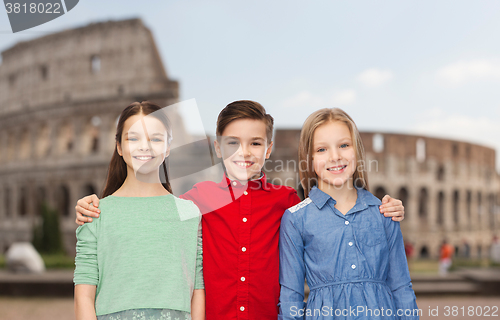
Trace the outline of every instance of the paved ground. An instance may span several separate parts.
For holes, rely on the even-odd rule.
[[[52,299],[36,298],[12,298],[0,297],[0,320],[75,320],[74,314],[73,301],[71,298],[56,298]]]
[[[490,319],[500,319],[500,297],[476,297],[478,296],[442,297],[424,297],[417,300],[418,305],[422,312],[421,320],[432,319],[451,319],[455,320]],[[31,298],[10,298],[0,297],[0,320],[74,320],[73,307],[73,300],[69,298],[55,299]],[[483,314],[489,309],[489,316],[479,316],[478,313],[482,310]],[[468,314],[469,307],[473,307],[473,311]],[[457,314],[453,316],[453,310],[456,310]],[[462,307],[464,307],[464,315],[462,315]],[[431,309],[433,315],[428,315]]]

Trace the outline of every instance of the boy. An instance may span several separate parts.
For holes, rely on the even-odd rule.
[[[221,182],[217,183],[208,181],[196,184],[192,189],[180,197],[194,202],[204,214],[202,220],[204,261],[203,266],[206,296],[206,320],[246,319],[259,320],[277,320],[280,287],[279,282],[279,258],[278,251],[279,229],[281,218],[286,209],[300,202],[295,190],[289,187],[269,184],[261,170],[272,151],[273,119],[258,102],[243,100],[231,103],[222,110],[217,121],[217,138],[214,144],[218,157],[223,159],[225,174]],[[97,217],[98,198],[93,195],[79,200],[76,207],[78,224],[89,221],[84,215]],[[385,196],[384,200],[386,216],[394,216],[396,220],[402,220],[405,213],[400,201]],[[89,206],[90,201],[95,207]]]

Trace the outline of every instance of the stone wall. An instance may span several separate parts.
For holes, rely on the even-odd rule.
[[[403,200],[405,206],[406,218],[401,224],[405,239],[414,245],[417,257],[437,257],[442,240],[446,239],[456,247],[459,255],[464,255],[463,245],[465,240],[469,245],[471,257],[478,258],[487,257],[492,237],[500,232],[500,177],[495,168],[495,149],[465,142],[413,135],[371,132],[360,132],[367,156],[365,164],[368,170],[370,191],[380,198],[387,194]],[[297,151],[300,133],[296,128],[286,130],[276,130],[274,142],[274,150],[266,169],[269,178],[276,183],[281,183],[297,188],[299,184]]]
[[[126,106],[135,101],[150,100],[164,106],[177,102],[179,94],[178,83],[168,78],[151,33],[139,19],[90,24],[84,27],[60,32],[29,41],[19,43],[2,52],[2,62],[0,69],[0,253],[5,251],[13,241],[31,241],[33,225],[39,221],[40,204],[44,201],[59,210],[66,249],[69,253],[74,253],[76,225],[74,211],[76,200],[85,195],[100,192],[104,184],[108,165],[113,151],[116,122],[120,113]],[[182,119],[170,119],[177,124],[175,136],[183,138]]]

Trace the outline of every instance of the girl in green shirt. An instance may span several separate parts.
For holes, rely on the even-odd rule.
[[[109,166],[107,179],[100,204],[101,216],[77,229],[77,253],[75,261],[75,311],[77,320],[168,320],[205,319],[205,297],[202,267],[201,216],[197,207],[190,201],[180,199],[172,195],[165,162],[168,156],[172,134],[168,119],[159,106],[146,101],[141,103],[136,102],[128,106],[120,115],[116,135],[116,147]],[[165,176],[165,184],[160,181],[160,165]]]

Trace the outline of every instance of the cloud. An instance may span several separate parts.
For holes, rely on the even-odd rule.
[[[436,77],[439,82],[452,85],[459,85],[471,81],[483,79],[500,79],[500,63],[486,60],[474,60],[472,61],[460,61],[443,67],[437,70]]]
[[[339,91],[333,94],[331,101],[332,102],[334,106],[349,105],[355,103],[356,99],[356,94],[355,90],[351,89],[347,89],[345,90]]]
[[[378,87],[390,81],[393,77],[393,73],[389,70],[384,70],[375,68],[371,68],[364,71],[357,76],[357,80],[363,84],[368,87]]]

